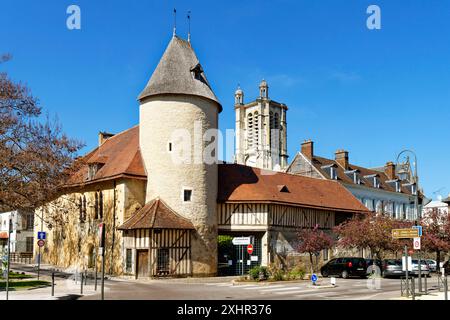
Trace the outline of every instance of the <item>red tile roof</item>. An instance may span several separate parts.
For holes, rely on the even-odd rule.
[[[134,214],[117,229],[121,230],[144,229],[194,229],[193,224],[187,219],[179,215],[168,206],[165,202],[160,199],[154,199],[148,203]]]
[[[336,181],[317,179],[290,174],[269,171],[273,174],[266,175],[267,171],[236,164],[220,164],[219,169],[219,183],[218,202],[268,202],[334,210],[348,212],[368,212],[366,208],[348,191]],[[83,158],[88,163],[71,178],[69,186],[79,185],[112,179],[119,177],[126,177],[146,180],[147,176],[139,148],[139,126],[135,126],[108,139],[99,147],[95,149]],[[87,181],[89,163],[100,163],[101,167],[92,180]],[[149,203],[138,212],[143,215],[153,214],[153,203]],[[133,217],[138,216],[137,212]]]
[[[139,145],[139,126],[135,126],[108,139],[104,143],[83,157],[83,159],[86,163],[77,173],[73,175],[69,181],[68,186],[85,184],[90,183],[107,180],[120,177],[128,177],[140,179],[146,179],[147,176],[140,152]],[[88,180],[88,176],[89,164],[100,163],[100,168],[95,175],[93,179]]]
[[[276,203],[315,208],[347,212],[362,213],[367,213],[368,209],[364,206],[346,189],[342,185],[335,181],[311,178],[290,174],[264,170],[246,166],[234,164],[223,164],[219,166],[219,187],[218,202],[265,202]],[[281,190],[280,186],[286,186]]]

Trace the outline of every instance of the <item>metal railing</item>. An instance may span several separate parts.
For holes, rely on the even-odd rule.
[[[10,261],[14,263],[18,263],[31,264],[33,260],[33,253],[11,253],[10,256]]]

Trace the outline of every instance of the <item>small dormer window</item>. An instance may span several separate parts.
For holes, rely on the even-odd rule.
[[[380,182],[379,178],[375,176],[374,178],[373,176],[373,184],[374,188],[380,188]]]
[[[352,180],[354,184],[361,184],[361,181],[360,174],[359,170],[355,169],[356,170],[351,170],[345,171],[345,174]]]
[[[326,171],[328,175],[329,175],[331,180],[337,180],[338,178],[337,173],[336,166],[335,164],[331,164],[329,165],[325,165],[321,167],[324,171]]]
[[[395,184],[396,192],[401,192],[401,186],[400,181],[396,181]]]
[[[415,194],[416,196],[417,192],[416,184],[412,184],[411,187],[411,192],[414,196]]]
[[[332,180],[336,180],[337,179],[337,175],[336,168],[334,167],[330,167],[330,176]]]
[[[191,71],[194,78],[195,79],[206,83],[205,79],[203,77],[203,72],[204,72],[202,67],[199,62],[198,64],[193,67],[192,67],[190,71]]]

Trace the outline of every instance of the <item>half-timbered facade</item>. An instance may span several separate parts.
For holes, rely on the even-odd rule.
[[[124,231],[123,255],[125,256],[124,266],[125,274],[137,277],[180,276],[187,276],[192,275],[191,244],[191,231],[195,229],[190,221],[178,215],[171,209],[160,198],[150,202],[137,212],[121,226],[117,229]]]
[[[251,237],[258,254],[251,256],[237,252],[229,262],[226,274],[233,274],[245,272],[255,265],[268,265],[276,261],[278,257],[294,254],[297,240],[297,231],[302,228],[313,228],[317,226],[321,229],[330,232],[333,227],[355,214],[368,212],[348,191],[336,182],[310,178],[234,164],[224,164],[219,167],[219,195],[217,211],[219,234],[224,235]]]

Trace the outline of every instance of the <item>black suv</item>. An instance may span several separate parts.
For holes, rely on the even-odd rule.
[[[334,276],[339,276],[345,279],[351,276],[366,278],[367,266],[366,260],[363,258],[347,257],[343,257],[331,260],[323,266],[320,271],[323,277]]]

